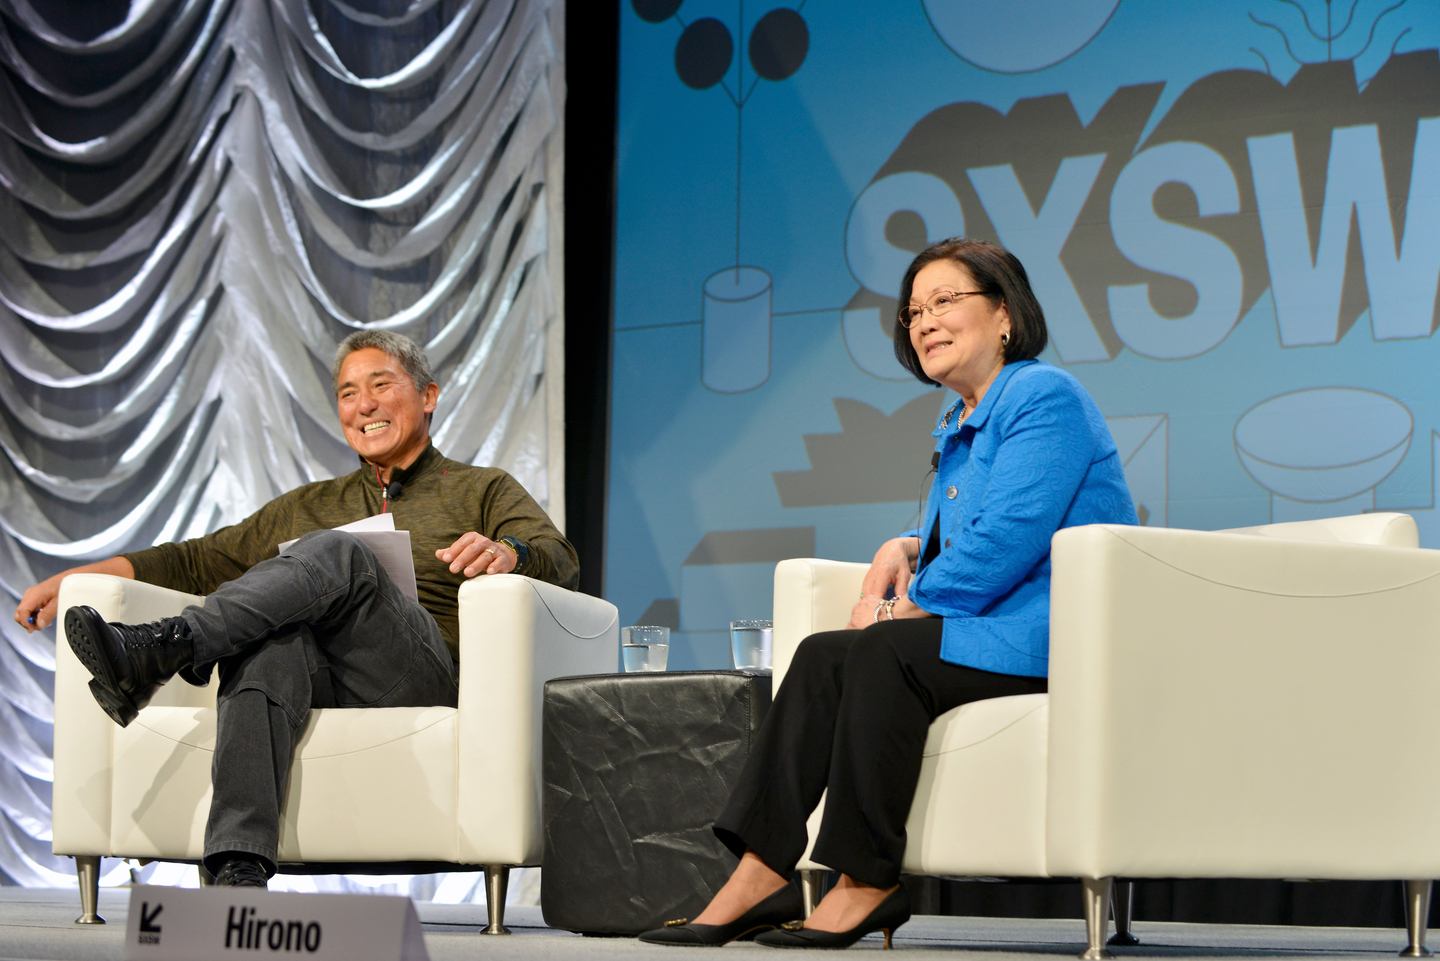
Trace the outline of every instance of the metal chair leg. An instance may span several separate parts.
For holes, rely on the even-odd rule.
[[[484,869],[486,889],[487,914],[489,923],[482,933],[489,935],[508,935],[512,933],[503,924],[509,872],[509,865],[486,865]]]
[[[1085,916],[1087,936],[1087,949],[1078,956],[1083,961],[1107,961],[1115,956],[1105,948],[1105,939],[1108,927],[1112,885],[1113,878],[1082,878],[1085,907]]]
[[[1133,905],[1134,881],[1116,881],[1113,886],[1112,912],[1115,923],[1116,932],[1106,943],[1111,946],[1134,946],[1140,944],[1140,940],[1131,932]]]
[[[822,896],[822,886],[823,872],[815,869],[808,869],[799,871],[804,917],[808,918],[813,912]]]
[[[1398,953],[1400,957],[1432,957],[1432,952],[1424,946],[1429,917],[1432,886],[1432,880],[1408,880],[1403,882],[1408,938],[1409,942],[1407,948]]]
[[[98,915],[98,887],[101,858],[97,856],[75,856],[75,861],[82,911],[81,916],[75,920],[75,924],[106,924],[105,920]]]

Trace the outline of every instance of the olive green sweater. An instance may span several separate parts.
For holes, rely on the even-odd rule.
[[[463,573],[452,573],[434,552],[448,547],[463,534],[473,530],[493,540],[508,535],[528,546],[528,559],[515,572],[572,589],[578,585],[578,555],[524,488],[503,469],[477,467],[450,460],[430,445],[409,469],[394,469],[391,479],[404,485],[400,495],[389,504],[397,529],[410,530],[419,601],[435,618],[451,650],[458,659],[458,586],[467,579]],[[278,555],[278,544],[317,530],[333,528],[382,512],[383,499],[374,467],[362,462],[362,468],[348,475],[299,487],[275,499],[243,521],[202,537],[126,554],[139,580],[190,593],[206,594],[260,562]]]

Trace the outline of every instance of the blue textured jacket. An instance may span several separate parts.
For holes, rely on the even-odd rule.
[[[1038,360],[1005,365],[974,412],[958,428],[948,412],[935,432],[940,461],[919,532],[923,557],[938,514],[940,553],[928,563],[922,563],[909,586],[909,597],[924,610],[944,618],[941,658],[950,662],[999,673],[1044,677],[1048,670],[1050,563],[1050,538],[1060,528],[1095,523],[1137,524],[1137,517],[1114,442],[1095,403],[1072,375]]]

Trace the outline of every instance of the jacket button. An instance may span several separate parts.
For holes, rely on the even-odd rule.
[[[958,492],[956,487],[952,486],[947,489],[946,493],[947,499],[954,499],[957,495]]]

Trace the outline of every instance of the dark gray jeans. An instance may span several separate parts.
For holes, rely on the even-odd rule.
[[[203,681],[219,666],[217,737],[212,769],[213,799],[206,828],[204,857],[207,869],[216,872],[232,851],[263,857],[273,870],[277,855],[280,817],[296,739],[313,707],[396,707],[458,704],[457,669],[433,616],[395,587],[368,547],[347,532],[319,531],[305,536],[278,557],[262,562],[207,596],[203,606],[191,606],[182,613],[191,628],[195,647],[194,676]]]

